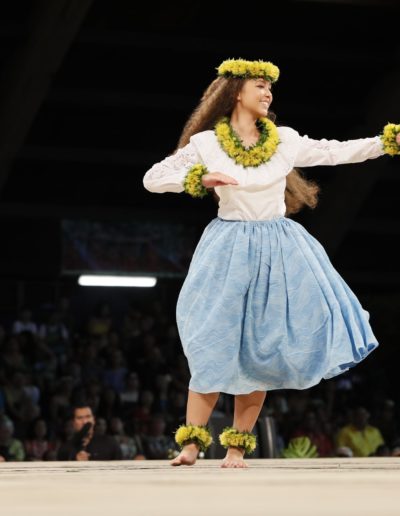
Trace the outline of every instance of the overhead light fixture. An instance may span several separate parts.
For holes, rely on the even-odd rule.
[[[78,279],[78,284],[84,286],[95,286],[118,287],[152,287],[156,285],[157,281],[157,277],[145,276],[130,276],[93,274],[95,275],[81,275]]]

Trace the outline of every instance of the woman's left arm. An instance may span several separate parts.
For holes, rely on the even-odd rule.
[[[302,136],[298,134],[299,144],[294,166],[305,167],[323,165],[337,165],[349,163],[357,163],[372,159],[388,154],[392,156],[400,155],[400,125],[388,123],[384,128],[381,134],[374,137],[355,139],[344,141],[322,139],[320,140],[311,139],[306,135]]]

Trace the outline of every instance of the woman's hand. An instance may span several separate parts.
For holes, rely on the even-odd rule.
[[[202,184],[207,188],[218,186],[222,186],[231,184],[233,185],[237,185],[239,184],[237,180],[230,176],[219,172],[214,172],[210,173],[202,174]]]
[[[399,146],[400,144],[400,134],[399,132],[396,136],[396,142]]]

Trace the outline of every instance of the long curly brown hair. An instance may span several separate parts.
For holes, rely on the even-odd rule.
[[[176,148],[174,152],[189,143],[190,137],[196,133],[214,128],[215,125],[220,118],[224,116],[230,117],[236,104],[237,95],[241,89],[246,79],[236,78],[230,78],[219,76],[207,87],[202,96],[199,103],[187,121],[184,127]],[[305,205],[314,210],[318,203],[318,193],[320,189],[319,185],[315,182],[304,177],[298,169],[293,168],[291,172],[286,176],[285,200],[286,208],[285,216],[299,212]],[[268,118],[278,125],[276,122],[276,114],[269,110]],[[213,197],[218,203],[219,198],[214,189],[212,188]]]

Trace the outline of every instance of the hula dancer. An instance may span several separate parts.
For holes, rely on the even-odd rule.
[[[196,198],[211,194],[218,200],[218,214],[205,228],[195,250],[177,301],[176,312],[178,330],[191,375],[185,424],[175,430],[175,439],[182,450],[170,465],[194,464],[200,450],[207,450],[213,439],[207,423],[221,392],[235,395],[235,410],[232,428],[227,426],[219,436],[219,443],[228,450],[221,467],[248,467],[242,458],[256,449],[256,435],[252,432],[269,389],[306,389],[346,371],[364,359],[379,345],[369,323],[369,314],[333,266],[322,245],[300,224],[289,217],[304,207],[316,208],[319,185],[305,178],[295,167],[356,163],[386,155],[400,155],[400,126],[389,122],[378,136],[342,141],[310,138],[289,127],[275,124],[276,116],[270,109],[273,98],[272,86],[278,79],[280,71],[272,62],[228,59],[217,68],[217,76],[205,91],[199,104],[187,121],[174,154],[153,165],[143,178],[144,187],[152,193],[184,192]]]

